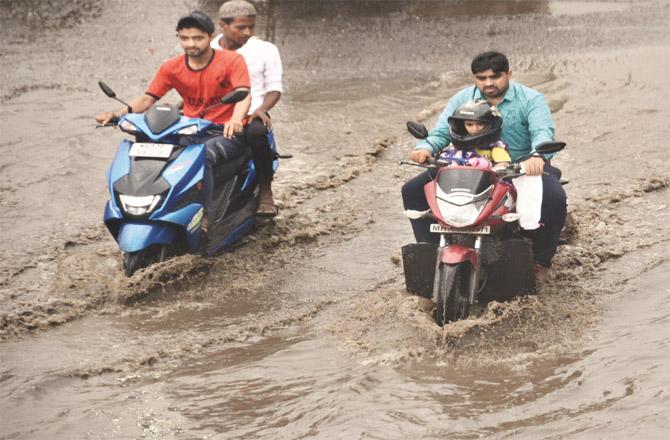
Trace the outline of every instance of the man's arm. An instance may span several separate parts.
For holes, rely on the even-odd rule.
[[[282,84],[283,68],[280,55],[276,46],[270,43],[266,43],[263,55],[265,59],[264,66],[263,86],[266,91],[262,104],[257,108],[251,116],[251,119],[260,119],[268,130],[272,124],[267,113],[274,107],[279,100],[283,89]]]
[[[245,99],[236,103],[234,107],[233,114],[230,120],[224,124],[224,129],[223,133],[224,137],[228,138],[232,138],[236,133],[241,133],[244,127],[242,122],[246,116],[250,107],[251,103],[251,96],[249,93]]]
[[[246,118],[251,104],[250,80],[247,65],[242,56],[235,52],[231,52],[231,57],[228,68],[229,68],[227,76],[233,89],[233,90],[242,89],[246,89],[248,93],[245,99],[236,103],[233,110],[233,114],[230,120],[224,122],[224,127],[223,134],[225,138],[230,138],[234,137],[236,133],[241,133],[244,128],[242,121]]]
[[[545,142],[554,140],[555,129],[550,110],[542,94],[538,94],[529,101],[528,113],[527,117],[528,123],[528,127],[531,139],[532,149],[534,150],[540,144]]]
[[[145,94],[130,101],[129,105],[135,113],[142,113],[149,109],[157,100],[152,96]],[[96,115],[96,121],[101,124],[106,124],[113,119],[119,118],[128,113],[127,107],[123,107],[122,109],[111,112],[104,112]]]
[[[268,114],[269,110],[273,108],[279,100],[282,92],[276,91],[270,91],[266,93],[266,94],[261,104],[252,114],[250,119],[260,119],[268,130],[271,126],[271,122]]]
[[[550,141],[554,141],[554,132],[555,130],[550,110],[542,94],[538,94],[529,101],[528,114],[528,127],[531,139],[532,148],[533,152],[537,146],[544,142]],[[532,176],[542,175],[544,167],[545,159],[550,159],[554,155],[546,155],[543,157],[532,157],[524,161],[524,165],[526,174]]]

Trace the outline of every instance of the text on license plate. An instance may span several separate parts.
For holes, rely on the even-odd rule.
[[[491,229],[489,225],[480,226],[469,228],[447,228],[438,224],[431,224],[430,228],[430,232],[435,233],[442,233],[465,234],[491,234]]]
[[[163,158],[169,158],[172,152],[173,148],[173,144],[145,143],[137,142],[132,145],[130,150],[129,155],[133,157],[140,157]]]

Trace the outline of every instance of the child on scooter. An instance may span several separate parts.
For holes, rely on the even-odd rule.
[[[448,119],[452,143],[441,152],[440,159],[458,163],[464,161],[471,166],[484,169],[501,169],[508,165],[511,161],[506,145],[500,138],[503,123],[501,114],[497,108],[484,100],[472,100],[458,107]],[[541,176],[531,176],[523,175],[512,180],[517,191],[516,210],[520,215],[519,224],[524,230],[534,230],[540,226],[540,221],[543,188]]]
[[[490,168],[497,169],[503,168],[510,163],[511,159],[507,150],[507,146],[500,138],[502,126],[502,116],[496,107],[491,105],[486,100],[473,100],[457,108],[453,114],[449,117],[450,131],[452,138],[452,143],[441,152],[440,159],[455,163],[459,163],[458,159],[465,160],[471,166],[486,169]]]

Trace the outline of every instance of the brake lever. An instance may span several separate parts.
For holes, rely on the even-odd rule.
[[[410,165],[419,167],[427,169],[434,169],[438,168],[438,166],[428,163],[430,164],[425,164],[412,161],[404,161],[404,160],[397,163],[400,165]]]

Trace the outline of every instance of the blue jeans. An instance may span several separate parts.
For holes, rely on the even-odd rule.
[[[227,162],[237,159],[246,153],[247,147],[243,141],[237,136],[229,139],[219,134],[208,134],[201,136],[183,136],[180,140],[181,145],[204,143],[206,148],[206,154],[205,167],[203,179],[203,205],[206,216],[212,204],[215,180],[215,170]]]
[[[557,168],[545,163],[544,171],[548,174],[543,174],[543,197],[540,222],[542,226],[532,234],[534,259],[537,263],[550,268],[552,259],[556,252],[559,242],[560,233],[565,223],[567,208],[567,199],[566,194],[560,182],[561,171]],[[424,185],[432,180],[431,174],[435,171],[426,171],[411,179],[403,185],[402,190],[403,205],[406,210],[413,210],[424,211],[429,209],[423,190]],[[429,219],[410,220],[417,243],[419,242],[439,243],[439,235],[429,232],[430,225],[436,221]]]

